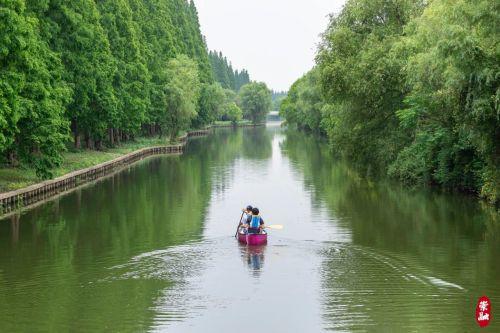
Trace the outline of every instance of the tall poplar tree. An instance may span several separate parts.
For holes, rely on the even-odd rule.
[[[39,23],[26,6],[25,0],[16,1],[0,1],[0,61],[2,65],[0,69],[0,150],[12,164],[19,161],[33,166],[40,178],[47,178],[51,176],[51,169],[61,163],[61,152],[64,148],[64,143],[67,137],[67,123],[64,117],[64,110],[70,96],[70,90],[61,77],[63,69],[59,57],[51,51],[39,32],[40,28]]]
[[[73,88],[73,98],[67,110],[67,115],[70,120],[75,140],[75,146],[79,146],[81,134],[85,137],[87,147],[92,147],[94,141],[99,147],[106,134],[107,129],[116,121],[117,105],[113,87],[113,79],[116,69],[116,65],[110,51],[108,39],[100,23],[100,16],[94,0],[74,0],[70,1],[58,0],[50,0],[45,8],[39,8],[38,17],[50,32],[49,41],[51,48],[60,54],[65,68],[63,77]],[[35,2],[39,0],[29,0]]]
[[[150,104],[149,100],[148,83],[150,78],[145,59],[141,51],[138,28],[133,21],[131,8],[126,0],[103,0],[98,2],[98,8],[100,12],[101,23],[107,35],[116,66],[116,70],[113,79],[113,86],[117,102],[117,111],[111,123],[109,139],[113,145],[115,138],[120,138],[120,134],[125,135],[134,135],[138,133],[145,119],[147,110]]]

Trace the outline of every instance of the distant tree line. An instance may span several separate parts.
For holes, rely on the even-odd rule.
[[[205,119],[205,123],[210,123],[216,120],[225,121],[229,121],[234,124],[243,119],[249,120],[256,124],[264,122],[267,114],[269,113],[272,104],[271,97],[271,92],[267,87],[265,83],[259,82],[251,82],[241,87],[238,93],[230,89],[225,89],[218,83],[207,86],[202,90],[201,94],[203,96],[201,110],[206,110],[202,114],[198,114],[198,119]]]
[[[474,192],[494,202],[500,200],[500,61],[499,33],[500,19],[500,2],[486,0],[470,1],[455,0],[411,1],[403,0],[348,0],[340,14],[331,17],[329,26],[323,35],[314,69],[294,83],[281,106],[281,113],[289,124],[328,136],[335,150],[371,173],[385,173],[408,184],[431,184],[446,188]]]
[[[271,90],[272,104],[272,109],[273,111],[277,111],[281,109],[280,108],[282,102],[287,96],[287,92],[285,91],[277,91]]]
[[[210,50],[209,57],[212,68],[215,81],[219,83],[223,88],[228,89],[238,92],[243,85],[250,83],[250,78],[248,72],[244,69],[240,71],[238,70],[234,70],[231,64],[227,59],[221,52],[211,51]]]

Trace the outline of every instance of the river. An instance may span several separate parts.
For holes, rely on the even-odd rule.
[[[76,190],[15,217],[0,220],[0,331],[5,332],[164,332],[319,332],[324,331],[355,332],[471,332],[479,329],[474,318],[477,299],[484,294],[491,299],[493,319],[484,332],[500,331],[500,222],[496,211],[470,197],[427,190],[408,189],[392,182],[367,180],[330,154],[327,144],[310,136],[271,125],[266,128],[218,129],[210,136],[190,140],[183,156],[158,156],[141,161],[103,180]],[[233,237],[241,208],[249,203],[257,207],[268,224],[283,224],[283,230],[271,230],[267,246],[251,248],[239,245]]]

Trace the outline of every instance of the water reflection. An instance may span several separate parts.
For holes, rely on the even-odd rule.
[[[19,225],[20,227],[19,220],[19,216],[18,214],[14,214],[14,215],[10,217],[11,231],[11,241],[14,246],[19,240]]]
[[[265,251],[268,245],[254,246],[250,246],[239,244],[240,248],[244,262],[246,263],[249,269],[254,277],[259,277],[261,274],[265,259]]]
[[[307,135],[274,127],[218,130],[211,136],[190,141],[184,156],[154,158],[143,161],[101,182],[78,190],[0,223],[0,331],[68,331],[75,327],[83,331],[98,331],[105,327],[112,331],[231,332],[236,326],[240,332],[252,332],[256,329],[248,324],[248,309],[256,309],[259,330],[315,332],[324,330],[347,331],[471,331],[476,327],[472,316],[478,295],[487,294],[494,304],[500,303],[500,267],[497,263],[500,250],[500,220],[497,213],[462,196],[406,189],[396,184],[366,179],[331,155],[326,143]],[[267,247],[243,247],[233,238],[242,203],[258,205],[267,224],[284,224],[284,229],[270,232]],[[498,332],[499,322],[492,321],[491,329]],[[436,328],[436,317],[443,324]]]
[[[304,176],[304,187],[313,193],[313,203],[326,205],[331,215],[336,216],[339,223],[350,230],[352,237],[350,244],[339,251],[323,251],[322,282],[325,328],[335,330],[362,330],[369,326],[371,331],[454,331],[458,327],[471,329],[476,325],[467,309],[473,308],[478,297],[484,294],[491,295],[500,301],[500,268],[497,263],[500,252],[498,221],[498,214],[469,197],[442,193],[428,189],[409,189],[387,181],[366,179],[340,161],[332,157],[326,145],[316,139],[289,131],[280,148],[291,160],[293,166]],[[438,314],[441,325],[438,330],[431,319]],[[452,311],[443,311],[443,305]]]
[[[270,158],[272,154],[272,134],[269,130],[264,127],[258,127],[250,131],[246,131],[243,137],[243,145],[242,156],[245,158],[255,160],[264,160]]]

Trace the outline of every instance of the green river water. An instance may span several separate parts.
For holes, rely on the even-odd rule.
[[[0,332],[323,332],[500,332],[500,218],[493,209],[469,197],[426,190],[411,190],[394,183],[366,180],[330,154],[327,145],[312,137],[271,125],[266,128],[218,129],[211,136],[190,140],[184,155],[151,157],[107,178],[69,193],[15,217],[0,220]],[[267,224],[283,224],[285,229],[270,231],[268,246],[252,248],[240,245],[233,237],[241,208],[249,203],[258,206]],[[480,329],[475,320],[476,302],[484,294],[492,301],[492,320],[488,328]]]

